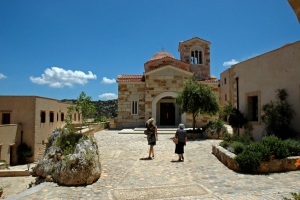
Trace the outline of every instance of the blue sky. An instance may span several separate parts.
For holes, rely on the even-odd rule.
[[[243,61],[293,42],[300,40],[300,25],[294,13],[287,0],[253,0],[249,1],[239,0],[131,0],[42,0],[0,0],[0,95],[33,95],[57,99],[76,99],[79,95],[83,91],[94,100],[116,99],[118,94],[116,79],[119,74],[142,74],[144,70],[144,64],[156,53],[163,48],[179,60],[178,43],[194,37],[198,37],[211,42],[211,74],[219,78],[221,72],[227,69],[232,64]]]

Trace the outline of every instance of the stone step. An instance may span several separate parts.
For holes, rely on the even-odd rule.
[[[37,154],[34,159],[34,162],[37,162],[44,154],[46,148],[46,144],[44,144]]]
[[[135,130],[131,129],[123,129],[117,133],[122,134],[144,134],[144,131]],[[176,130],[172,131],[171,130],[167,131],[158,130],[158,134],[175,134]]]
[[[139,128],[129,129],[123,129],[117,133],[121,134],[144,134],[144,130],[146,130],[146,128],[137,127]],[[158,134],[175,134],[177,129],[178,128],[172,127],[162,127],[164,128],[158,127]]]

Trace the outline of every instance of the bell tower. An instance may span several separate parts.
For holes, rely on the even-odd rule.
[[[190,71],[194,72],[194,73],[198,79],[199,80],[209,80],[210,78],[210,45],[211,43],[205,40],[196,37],[193,38],[185,41],[179,42],[179,45],[178,50],[180,54],[180,59],[182,62],[189,63],[190,65]]]

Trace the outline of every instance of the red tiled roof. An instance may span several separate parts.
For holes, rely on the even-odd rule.
[[[117,82],[143,82],[143,75],[118,75],[117,80]]]
[[[160,59],[165,57],[169,57],[174,58],[174,57],[171,53],[163,51],[164,52],[158,52],[155,54],[153,56],[150,60],[155,60]]]
[[[204,82],[220,82],[217,80],[204,80]]]

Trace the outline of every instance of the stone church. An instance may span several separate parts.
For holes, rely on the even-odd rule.
[[[183,89],[184,82],[190,77],[194,75],[198,78],[198,81],[211,87],[218,100],[219,98],[219,91],[217,78],[210,74],[210,42],[197,37],[188,40],[179,42],[178,50],[180,54],[180,61],[169,53],[164,51],[154,54],[150,60],[144,63],[144,73],[139,75],[120,75],[117,77],[118,89],[118,113],[117,128],[124,128],[145,127],[145,122],[150,116],[154,118],[158,127],[176,127],[179,123],[183,123],[188,127],[192,127],[192,115],[179,112],[179,108],[175,103],[175,99],[179,91]],[[201,127],[207,124],[213,117],[201,115],[197,117],[196,126]]]

